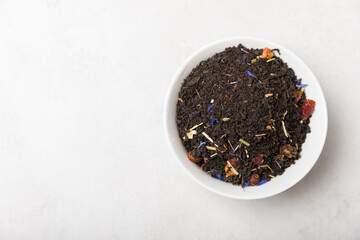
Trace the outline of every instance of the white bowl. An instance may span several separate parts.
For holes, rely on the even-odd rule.
[[[223,196],[238,199],[258,199],[268,197],[282,192],[290,188],[298,182],[309,172],[316,162],[323,148],[326,138],[328,123],[328,117],[326,103],[322,90],[317,80],[314,75],[304,62],[293,53],[282,46],[263,39],[248,37],[235,37],[214,42],[202,48],[189,57],[179,68],[172,80],[166,99],[164,115],[165,125],[165,130],[170,147],[180,165],[194,180],[207,189]],[[180,88],[182,83],[185,78],[191,71],[195,67],[203,60],[205,60],[218,52],[222,51],[227,47],[236,46],[240,43],[249,48],[262,48],[267,47],[280,49],[282,59],[294,70],[297,77],[302,78],[304,83],[309,84],[305,91],[307,97],[316,101],[315,111],[310,120],[311,133],[307,134],[306,140],[302,147],[301,158],[295,162],[297,163],[286,169],[283,175],[279,176],[260,186],[250,187],[243,188],[213,178],[204,172],[200,170],[198,166],[188,160],[186,151],[182,143],[177,130],[176,117],[176,105]]]

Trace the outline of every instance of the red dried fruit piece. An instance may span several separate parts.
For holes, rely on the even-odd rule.
[[[233,167],[234,167],[237,171],[240,164],[240,163],[239,159],[238,159],[234,157],[232,158],[231,158],[228,160]]]
[[[203,159],[201,158],[200,158],[193,156],[193,151],[190,151],[188,154],[188,159],[192,162],[197,163],[201,161]]]
[[[260,155],[252,159],[252,162],[258,165],[260,165],[264,163],[264,159],[265,155],[264,154],[260,154]]]
[[[260,180],[261,181],[260,177],[258,173],[253,173],[250,178],[249,184],[252,186],[254,186],[258,184],[259,184]]]
[[[295,103],[299,102],[299,100],[300,100],[303,93],[303,91],[301,90],[297,91],[294,93],[295,100]]]
[[[265,47],[263,50],[261,58],[265,58],[270,59],[274,56],[274,54],[269,48]]]
[[[301,108],[301,113],[303,120],[305,120],[309,118],[313,113],[315,109],[315,101],[310,99],[307,99],[303,104]]]

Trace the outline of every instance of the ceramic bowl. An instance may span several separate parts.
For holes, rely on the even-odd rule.
[[[298,182],[309,172],[316,162],[323,148],[327,134],[328,118],[326,103],[322,90],[315,76],[302,60],[293,53],[281,45],[263,39],[248,37],[235,37],[214,42],[202,48],[193,54],[183,63],[175,74],[172,80],[167,94],[164,113],[165,129],[169,145],[179,165],[200,185],[213,192],[223,196],[238,199],[257,199],[264,198],[278,194],[288,189],[293,186]],[[307,134],[306,140],[302,147],[301,156],[292,167],[287,168],[283,175],[279,176],[260,186],[242,188],[238,186],[227,183],[211,177],[203,171],[200,170],[198,166],[188,160],[186,151],[182,143],[177,130],[176,117],[176,105],[180,88],[183,81],[193,68],[197,66],[200,62],[229,47],[238,45],[240,43],[249,48],[262,48],[267,47],[280,49],[281,57],[295,72],[298,77],[303,79],[303,83],[309,84],[305,91],[307,97],[316,101],[316,109],[310,120],[311,133]]]

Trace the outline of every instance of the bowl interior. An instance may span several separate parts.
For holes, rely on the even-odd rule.
[[[263,198],[277,194],[293,186],[307,174],[316,162],[322,150],[326,137],[328,120],[326,102],[321,87],[313,74],[303,61],[294,54],[285,48],[277,44],[262,39],[245,37],[238,37],[218,41],[206,46],[195,53],[186,60],[176,73],[173,79],[167,96],[164,115],[165,123],[165,129],[169,144],[181,167],[201,185],[210,190],[221,195],[238,199],[256,199]],[[191,71],[195,67],[203,60],[205,60],[218,52],[222,51],[227,47],[236,46],[240,43],[249,48],[262,48],[267,47],[280,49],[282,59],[287,62],[289,67],[293,68],[298,78],[303,78],[303,83],[310,84],[305,90],[307,97],[316,101],[316,106],[315,111],[310,121],[311,133],[307,134],[306,142],[303,145],[300,159],[295,164],[285,170],[284,174],[273,179],[269,182],[260,186],[252,187],[246,187],[243,192],[241,187],[220,181],[209,176],[204,172],[200,170],[198,166],[194,164],[187,159],[187,152],[183,146],[177,131],[176,118],[176,104],[179,90],[184,79]]]

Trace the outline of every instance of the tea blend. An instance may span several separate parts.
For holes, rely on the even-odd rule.
[[[315,101],[306,98],[304,89],[308,85],[302,83],[302,79],[298,79],[292,69],[279,57],[280,53],[278,49],[249,49],[240,44],[236,47],[230,47],[206,60],[201,62],[185,79],[181,88],[177,104],[177,120],[178,132],[187,151],[189,160],[198,165],[200,169],[217,179],[237,185],[246,186],[261,185],[281,174],[299,159],[303,144],[306,138],[306,134],[310,132],[309,122],[315,106]]]

